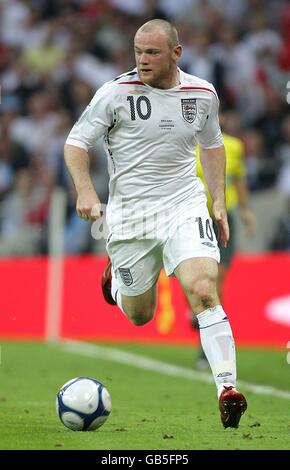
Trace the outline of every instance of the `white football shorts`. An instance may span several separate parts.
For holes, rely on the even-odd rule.
[[[215,259],[218,263],[220,260],[220,254],[211,219],[205,205],[195,212],[195,215],[179,226],[167,238],[161,239],[148,239],[144,238],[140,239],[116,240],[113,235],[108,237],[107,246],[107,251],[112,263],[113,268],[120,285],[120,291],[123,295],[130,296],[135,296],[143,294],[151,288],[157,281],[161,269],[164,268],[167,276],[174,276],[174,271],[181,262],[188,259],[198,257],[209,257]]]

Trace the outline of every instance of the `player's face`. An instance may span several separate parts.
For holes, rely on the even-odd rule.
[[[179,46],[173,48],[169,46],[167,37],[164,33],[156,31],[157,32],[137,32],[134,45],[136,63],[140,79],[145,83],[153,87],[166,89],[176,85],[173,81],[176,71],[177,61],[181,53],[181,47]]]

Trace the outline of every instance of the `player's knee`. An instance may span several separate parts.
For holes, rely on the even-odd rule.
[[[214,306],[216,302],[216,284],[213,280],[208,278],[204,278],[196,283],[195,285],[195,289],[196,295],[200,303],[204,309],[206,309]]]
[[[154,315],[154,308],[145,308],[141,310],[135,310],[127,312],[126,311],[127,316],[132,323],[136,326],[142,326],[151,321]]]
[[[211,307],[215,305],[216,301],[216,284],[215,280],[208,277],[204,277],[204,278],[194,281],[188,284],[186,289],[187,295],[196,299],[198,303],[206,309]]]

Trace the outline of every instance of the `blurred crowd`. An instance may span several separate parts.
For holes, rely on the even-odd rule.
[[[94,241],[90,235],[90,224],[77,218],[75,211],[75,193],[63,164],[63,147],[67,134],[98,88],[105,82],[135,67],[132,43],[135,32],[142,23],[153,18],[163,18],[172,21],[178,29],[184,52],[180,65],[183,70],[212,82],[217,89],[226,117],[226,132],[241,138],[244,143],[249,189],[254,192],[276,187],[290,197],[290,2],[284,0],[0,0],[0,75],[1,93],[0,118],[0,255],[45,253],[47,249],[47,227],[51,192],[58,186],[66,188],[68,198],[65,240],[66,253],[83,253],[95,249]],[[100,199],[105,203],[108,196],[108,180],[105,155],[100,142],[91,156],[91,170]],[[288,228],[289,244],[279,249],[290,249],[290,213],[285,215]]]

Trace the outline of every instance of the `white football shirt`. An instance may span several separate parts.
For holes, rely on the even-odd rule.
[[[95,145],[96,140],[102,136],[107,154],[110,179],[107,218],[109,229],[115,238],[162,238],[177,224],[191,217],[197,206],[205,202],[205,193],[204,186],[196,175],[196,158],[195,147],[199,143],[202,148],[215,148],[224,144],[218,120],[218,100],[214,87],[206,81],[180,71],[180,85],[167,90],[154,88],[141,82],[136,68],[112,81],[106,83],[98,90],[90,103],[70,132],[66,143],[87,150]]]

